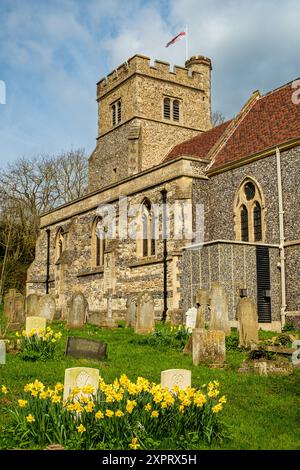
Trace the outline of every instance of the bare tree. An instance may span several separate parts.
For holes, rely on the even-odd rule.
[[[223,112],[218,111],[214,111],[212,114],[212,126],[215,127],[225,122],[226,118],[225,117],[222,113]]]
[[[41,214],[58,206],[79,197],[87,192],[87,178],[88,172],[87,159],[82,149],[65,152],[56,156],[38,156],[28,159],[23,157],[12,164],[8,165],[6,169],[0,173],[0,271],[1,277],[0,281],[1,289],[7,284],[6,280],[13,277],[13,274],[21,264],[24,272],[34,256],[35,244],[39,231],[39,220]]]

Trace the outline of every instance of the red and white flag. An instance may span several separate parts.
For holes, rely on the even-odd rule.
[[[169,41],[166,45],[166,47],[168,47],[176,42],[176,41],[184,38],[185,35],[186,37],[186,31],[183,31],[181,32],[176,36]]]

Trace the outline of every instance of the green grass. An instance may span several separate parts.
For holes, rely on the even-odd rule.
[[[4,384],[11,390],[7,396],[0,395],[0,449],[8,446],[5,429],[10,424],[10,417],[6,409],[10,401],[19,398],[25,384],[37,378],[47,385],[53,385],[58,381],[63,382],[65,368],[77,366],[97,367],[105,380],[110,382],[125,372],[133,380],[142,375],[152,381],[160,382],[160,372],[165,369],[176,368],[184,368],[192,370],[192,385],[198,387],[212,380],[218,380],[221,385],[221,393],[227,395],[228,403],[224,406],[223,419],[230,432],[230,439],[221,446],[213,447],[220,449],[300,449],[300,431],[299,427],[300,417],[300,370],[295,370],[294,374],[288,377],[260,377],[249,374],[241,374],[236,372],[246,354],[238,351],[227,351],[226,367],[222,369],[213,369],[203,366],[193,366],[191,357],[172,349],[160,349],[132,342],[136,336],[132,330],[121,327],[117,329],[101,329],[87,324],[83,330],[68,331],[63,324],[54,324],[53,329],[63,331],[63,338],[59,347],[57,358],[46,362],[24,362],[16,355],[7,353],[7,364],[0,366],[0,385]],[[102,362],[64,357],[65,340],[68,334],[106,341],[108,345],[108,359]],[[8,336],[14,338],[15,334],[10,332]],[[262,333],[263,338],[267,335]]]

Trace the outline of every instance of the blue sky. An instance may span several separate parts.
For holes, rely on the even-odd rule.
[[[88,154],[94,148],[97,128],[96,82],[133,54],[140,53],[164,60],[174,64],[183,65],[185,58],[184,40],[166,49],[164,44],[188,24],[189,30],[189,55],[205,55],[211,57],[213,64],[213,109],[221,111],[229,118],[238,111],[254,90],[268,91],[300,76],[300,30],[299,26],[300,10],[299,0],[162,0],[0,0],[0,80],[6,84],[6,104],[0,104],[0,167],[22,156],[30,156],[42,153],[51,154],[77,147],[84,148]]]

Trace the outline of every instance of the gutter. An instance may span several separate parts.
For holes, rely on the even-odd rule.
[[[281,156],[279,148],[277,146],[276,151],[277,177],[278,189],[279,220],[279,229],[280,241],[279,245],[280,257],[281,284],[281,324],[284,328],[286,321],[286,286],[285,263],[285,247],[284,224],[284,210],[283,205],[282,186],[281,163]]]

